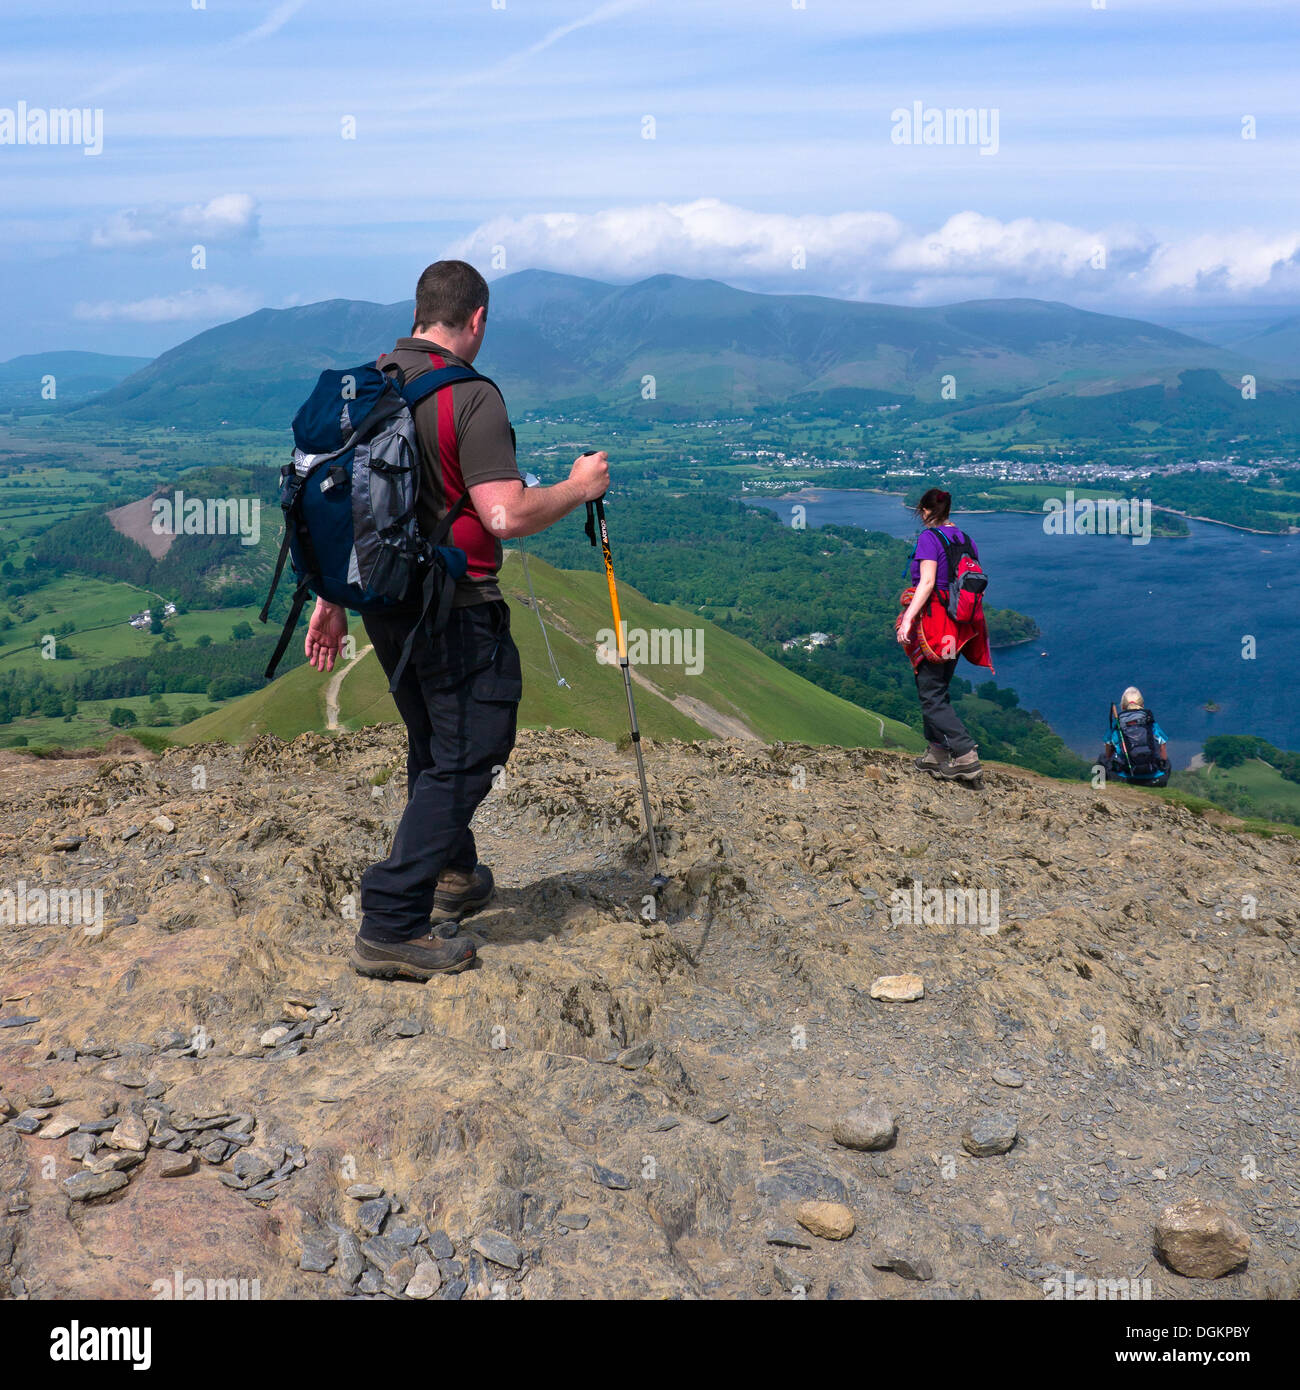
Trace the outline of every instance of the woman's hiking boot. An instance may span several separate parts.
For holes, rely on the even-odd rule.
[[[914,764],[918,770],[934,773],[949,760],[950,754],[945,747],[935,744],[929,744],[926,753],[922,756],[914,759]]]
[[[967,782],[975,782],[981,779],[983,770],[978,758],[977,749],[972,750],[953,758],[937,770],[935,775],[946,780],[961,780]]]
[[[375,978],[387,979],[402,978],[425,982],[438,973],[456,973],[472,965],[476,957],[476,951],[469,939],[447,940],[435,934],[409,940],[382,942],[369,940],[358,934],[354,941],[351,959],[357,973]]]
[[[433,930],[443,936],[453,936],[457,925],[464,917],[480,910],[490,902],[494,893],[494,880],[490,868],[480,863],[471,871],[446,869],[440,874],[435,892],[431,920]]]

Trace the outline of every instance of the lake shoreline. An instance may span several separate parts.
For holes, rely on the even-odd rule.
[[[1290,527],[1281,531],[1263,530],[1204,516],[1186,513],[1170,507],[1152,504],[1152,510],[1176,516],[1184,520],[1197,521],[1255,535],[1277,537],[1300,534],[1300,527]],[[798,491],[784,493],[769,500],[778,501],[820,501],[823,492],[854,492],[905,498],[907,493],[890,489],[872,488],[833,488],[811,485]],[[955,507],[953,515],[996,515],[1000,514],[1042,516],[1042,510],[1008,507],[973,508]],[[1153,535],[1153,539],[1186,539],[1189,532],[1179,535]],[[741,501],[747,500],[742,494]]]

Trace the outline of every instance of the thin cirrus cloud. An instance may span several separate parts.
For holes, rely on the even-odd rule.
[[[258,232],[258,215],[256,201],[249,194],[223,194],[203,203],[178,207],[161,205],[124,209],[113,214],[91,232],[89,242],[93,248],[101,250],[143,249],[197,239],[201,242],[224,242],[256,239]]]
[[[448,254],[509,269],[537,268],[625,280],[665,272],[746,282],[758,288],[796,292],[802,290],[862,297],[877,294],[922,300],[950,296],[954,284],[970,286],[984,279],[997,293],[1071,291],[1075,296],[1177,298],[1215,286],[1238,294],[1292,292],[1300,287],[1300,234],[1257,233],[1247,229],[1169,240],[1132,228],[1087,228],[1033,216],[1002,220],[971,211],[956,213],[931,230],[912,227],[890,214],[876,211],[791,215],[751,211],[711,197],[681,204],[655,203],[583,213],[543,213],[488,220],[457,242]]]
[[[244,316],[261,306],[261,295],[248,290],[214,285],[202,289],[181,291],[173,294],[152,296],[134,300],[79,302],[74,309],[74,318],[85,323],[152,325],[209,321],[222,321]]]

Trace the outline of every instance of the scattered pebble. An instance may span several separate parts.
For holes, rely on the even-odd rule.
[[[471,1243],[472,1248],[486,1259],[508,1268],[518,1270],[522,1263],[522,1255],[515,1243],[503,1234],[493,1231],[485,1231],[474,1237]]]

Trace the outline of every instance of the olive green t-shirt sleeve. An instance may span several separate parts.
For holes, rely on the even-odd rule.
[[[467,487],[495,481],[522,480],[517,464],[514,441],[505,405],[498,391],[484,382],[467,382],[453,387],[461,473]]]

